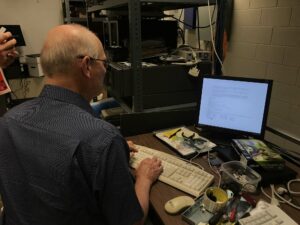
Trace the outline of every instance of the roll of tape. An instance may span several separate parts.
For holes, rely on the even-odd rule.
[[[226,203],[227,203],[228,199],[227,193],[222,189],[217,187],[209,187],[211,188],[207,188],[204,194],[203,201],[204,206],[206,210],[212,213],[214,213],[225,207]]]

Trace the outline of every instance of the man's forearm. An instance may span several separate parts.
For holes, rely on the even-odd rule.
[[[145,221],[148,213],[149,205],[149,194],[151,187],[151,183],[149,180],[145,180],[137,179],[135,184],[135,188],[136,194],[138,198],[140,204],[143,210],[144,214],[143,220],[136,224],[144,224]]]

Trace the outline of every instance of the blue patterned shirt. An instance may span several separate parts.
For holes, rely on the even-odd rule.
[[[82,96],[69,90],[56,86],[46,85],[39,97],[17,106],[6,113],[0,120],[0,190],[4,205],[6,225],[93,225],[97,224],[104,225],[129,225],[142,218],[143,213],[134,190],[134,183],[129,167],[129,150],[126,142],[115,127],[93,115],[93,111],[89,104]]]

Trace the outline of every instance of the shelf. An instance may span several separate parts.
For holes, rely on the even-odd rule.
[[[162,0],[140,0],[142,9],[147,8],[151,8],[156,9],[158,8],[162,10],[172,10],[185,8],[201,6],[206,6],[207,4],[207,0]],[[110,1],[105,1],[101,4],[89,7],[87,11],[89,12],[93,12],[102,10],[107,9],[112,10],[126,8],[130,0],[108,0]],[[216,0],[211,0],[210,3],[212,5],[216,4]]]
[[[64,18],[64,22],[66,23],[73,22],[83,22],[87,23],[87,18],[83,18],[71,17],[70,19],[66,18]]]
[[[163,11],[195,7],[207,6],[208,0],[106,0],[96,5],[88,7],[87,10],[89,20],[93,12],[97,12],[102,10],[106,10],[115,11],[118,13],[124,11],[124,12],[128,11],[129,29],[129,43],[131,43],[129,51],[130,57],[130,62],[132,66],[131,70],[132,78],[132,101],[131,108],[132,112],[143,112],[145,109],[144,105],[143,93],[144,89],[142,65],[142,58],[141,51],[142,53],[141,34],[141,23],[142,13],[149,12]],[[210,5],[216,5],[216,0],[210,0]]]

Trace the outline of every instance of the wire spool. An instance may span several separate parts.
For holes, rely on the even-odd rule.
[[[222,209],[226,204],[228,200],[228,198],[227,194],[223,189],[216,187],[209,187],[211,188],[207,188],[204,194],[203,201],[204,206],[206,210],[212,213],[214,213]]]

